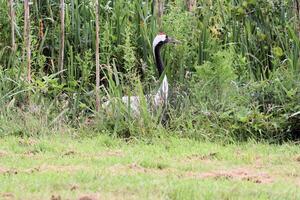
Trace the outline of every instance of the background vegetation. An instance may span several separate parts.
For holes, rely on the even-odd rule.
[[[167,122],[162,124],[160,118],[144,110],[138,120],[131,116],[125,107],[116,101],[112,112],[100,108],[100,112],[95,112],[95,49],[96,43],[95,20],[95,3],[90,0],[65,0],[64,60],[62,69],[59,62],[61,46],[61,37],[60,2],[52,0],[34,0],[30,1],[30,17],[31,81],[28,77],[28,65],[25,54],[26,40],[24,28],[24,1],[16,0],[14,6],[16,17],[14,24],[16,48],[12,46],[11,19],[8,1],[0,0],[0,135],[35,135],[45,134],[55,131],[80,134],[82,130],[87,129],[94,133],[107,132],[116,136],[135,137],[149,137],[170,134],[207,140],[218,140],[228,142],[252,139],[280,142],[293,139],[299,139],[300,120],[299,115],[299,44],[298,29],[299,25],[297,3],[287,0],[219,0],[213,1],[199,0],[195,6],[190,7],[182,0],[165,0],[162,18],[158,20],[157,7],[154,1],[134,0],[99,0],[100,48],[100,102],[125,95],[149,93],[155,90],[159,83],[151,49],[152,40],[160,30],[182,41],[181,45],[165,47],[163,54],[171,87],[171,95]]]

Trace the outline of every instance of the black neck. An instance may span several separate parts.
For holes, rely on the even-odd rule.
[[[162,59],[160,53],[161,48],[163,45],[164,44],[160,44],[160,43],[156,45],[154,49],[155,58],[157,69],[158,69],[159,77],[161,76],[164,70],[164,67]]]

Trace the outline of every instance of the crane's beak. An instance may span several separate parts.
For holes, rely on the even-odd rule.
[[[175,38],[168,37],[168,41],[166,42],[173,44],[181,44],[181,42],[180,41],[175,39]]]

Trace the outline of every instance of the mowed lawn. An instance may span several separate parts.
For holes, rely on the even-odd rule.
[[[245,144],[226,145],[175,138],[171,137],[156,139],[149,141],[132,141],[128,142],[103,135],[91,138],[86,137],[80,138],[73,138],[69,136],[53,135],[45,137],[34,138],[4,137],[0,138],[0,199],[46,199],[51,200],[74,199],[91,200],[100,199],[247,199],[300,199],[300,147],[292,144],[277,145],[257,144],[253,142]]]

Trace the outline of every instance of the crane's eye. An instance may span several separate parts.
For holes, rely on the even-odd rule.
[[[169,40],[168,36],[166,34],[165,39],[164,43],[165,42],[168,42]]]

